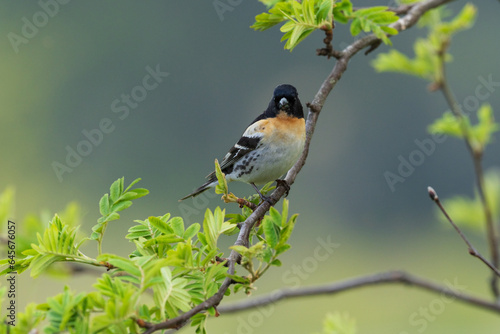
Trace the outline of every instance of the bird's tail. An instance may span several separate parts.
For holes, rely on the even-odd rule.
[[[194,197],[209,189],[213,187],[217,184],[217,180],[215,180],[215,181],[211,179],[205,183],[194,191],[188,195],[180,199],[179,202],[191,197]]]

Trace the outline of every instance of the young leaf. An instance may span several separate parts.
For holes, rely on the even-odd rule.
[[[184,231],[183,238],[187,240],[188,239],[193,237],[197,234],[200,229],[200,224],[196,223],[195,223],[191,225]]]
[[[278,241],[278,238],[277,227],[270,217],[266,216],[263,221],[263,228],[266,240],[270,247],[273,248],[275,247]]]
[[[173,217],[169,222],[169,223],[173,230],[175,234],[182,237],[184,233],[184,222],[182,218],[180,217]]]

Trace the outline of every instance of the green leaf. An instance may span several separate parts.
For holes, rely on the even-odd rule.
[[[182,237],[184,233],[184,222],[182,218],[180,217],[173,217],[169,222],[175,234]]]
[[[37,256],[31,261],[30,266],[30,276],[34,278],[38,277],[41,274],[46,271],[49,266],[55,262],[63,259],[64,258],[60,256],[50,255],[38,255],[40,256]]]
[[[278,246],[282,246],[285,245],[292,233],[298,216],[297,214],[294,214],[289,220],[287,224],[283,229],[279,240]]]
[[[264,13],[256,16],[256,23],[250,27],[256,30],[265,30],[283,21],[287,21],[280,29],[284,34],[281,40],[288,40],[285,44],[285,49],[293,50],[298,44],[314,31],[318,29],[328,30],[332,28],[333,14],[333,0],[304,0],[300,2],[296,1],[289,1],[279,2],[269,9],[269,13]]]
[[[471,28],[475,21],[477,14],[477,9],[472,3],[467,3],[460,12],[452,21],[439,24],[437,27],[439,33],[450,36],[460,31]]]
[[[109,214],[110,210],[109,198],[108,194],[105,194],[101,199],[99,203],[99,207],[101,215],[104,216]]]
[[[175,233],[171,226],[164,222],[159,218],[158,217],[150,216],[148,219],[149,223],[154,227],[164,234],[173,234]]]
[[[275,248],[275,247],[278,242],[278,235],[277,228],[275,224],[269,216],[265,216],[263,222],[263,228],[265,236],[267,242],[271,248]]]
[[[473,142],[474,140],[473,146],[482,151],[486,145],[490,143],[493,135],[496,132],[500,129],[499,124],[495,122],[494,117],[493,111],[490,105],[485,103],[478,110],[478,124],[472,127],[471,133]]]
[[[162,235],[152,239],[144,243],[144,246],[148,247],[155,244],[162,243],[166,244],[179,242],[184,241],[184,239],[179,237],[174,234],[165,234],[167,235]]]
[[[342,1],[334,3],[333,14],[334,20],[337,22],[344,24],[348,23],[349,19],[352,15],[353,10],[351,1],[349,0],[340,0]]]
[[[184,233],[183,238],[187,240],[188,239],[193,237],[197,234],[200,229],[200,224],[196,223],[194,223],[187,228]]]
[[[346,313],[342,314],[338,312],[334,313],[328,313],[323,323],[323,332],[321,333],[328,334],[356,334],[357,332],[356,324],[355,320]]]
[[[130,191],[129,191],[121,196],[120,199],[121,200],[130,200],[139,198],[147,195],[148,193],[149,195],[149,190],[142,188],[137,188]]]
[[[99,261],[103,261],[108,262],[114,266],[118,268],[135,276],[141,276],[141,272],[138,268],[136,264],[132,261],[128,259],[120,257],[116,255],[110,254],[102,254],[96,259]]]
[[[132,205],[132,202],[130,201],[122,201],[115,204],[111,207],[111,210],[115,212],[117,211],[121,211],[125,209],[126,209]]]
[[[429,32],[427,38],[418,38],[414,44],[415,58],[410,58],[395,50],[391,50],[387,53],[378,55],[372,64],[378,72],[386,71],[397,72],[416,76],[430,81],[433,83],[438,83],[442,80],[441,75],[441,69],[442,63],[439,55],[443,53],[447,48],[453,35],[460,31],[471,27],[475,19],[476,13],[476,9],[472,4],[467,4],[460,13],[454,19],[449,22],[444,22],[443,19],[446,15],[447,11],[441,8],[435,9],[429,12],[419,21],[429,28]],[[386,33],[393,34],[394,30],[388,26],[380,25],[381,22],[386,22],[392,18],[386,14],[376,16],[378,26],[373,30],[374,34],[379,38]],[[443,57],[446,63],[452,60],[451,55],[445,52]]]
[[[485,228],[484,215],[484,209],[477,190],[474,193],[474,197],[470,198],[465,196],[455,196],[451,198],[442,200],[443,205],[452,219],[457,225],[469,228],[479,233],[483,233]],[[485,193],[495,221],[500,220],[500,206],[497,204],[500,203],[500,169],[491,169],[486,171],[484,176],[485,182]],[[436,210],[437,217],[444,223],[449,225],[448,221],[439,210]]]
[[[282,266],[282,264],[280,260],[278,259],[276,259],[272,261],[271,264],[272,265],[277,266],[279,266],[277,267]]]
[[[237,275],[234,275],[226,274],[227,276],[228,277],[232,279],[236,282],[244,284],[249,284],[250,282],[248,278]]]
[[[131,183],[123,192],[124,193],[128,192],[131,188],[133,186],[139,182],[140,180],[141,182],[141,178],[138,178],[133,181]],[[138,189],[133,190],[135,191]]]
[[[250,254],[249,249],[247,247],[240,245],[234,245],[228,248],[234,250],[243,256],[249,256]]]
[[[352,35],[354,36],[358,35],[362,31],[367,32],[372,32],[375,36],[379,38],[386,44],[391,44],[390,40],[388,39],[387,34],[398,34],[397,30],[388,26],[388,25],[397,21],[398,19],[397,15],[392,11],[388,11],[388,7],[384,6],[375,6],[373,7],[358,9],[352,13],[353,20],[350,29]]]
[[[118,197],[119,197],[123,190],[123,185],[124,179],[123,177],[114,181],[110,188],[110,198],[112,202],[113,202],[117,201]]]
[[[292,247],[288,244],[281,244],[281,243],[275,248],[276,254],[276,256],[286,251]]]
[[[228,189],[227,182],[225,178],[225,174],[221,171],[221,168],[217,159],[215,159],[215,171],[218,182],[218,185],[216,185],[215,192],[218,194],[223,194],[227,195],[228,193]]]

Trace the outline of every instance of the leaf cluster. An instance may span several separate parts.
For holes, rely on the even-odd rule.
[[[394,72],[412,75],[438,84],[442,81],[441,57],[445,61],[450,61],[452,57],[447,51],[448,47],[453,36],[463,30],[470,28],[474,23],[477,10],[475,6],[471,4],[466,4],[459,14],[450,21],[445,21],[448,12],[442,8],[427,12],[420,22],[420,25],[428,27],[428,34],[426,38],[418,38],[415,42],[413,47],[415,55],[414,58],[410,58],[399,51],[395,50],[379,54],[372,64],[378,72]]]
[[[477,190],[476,190],[473,197],[459,195],[443,200],[443,205],[456,224],[470,229],[479,233],[484,231],[484,208]],[[488,200],[495,221],[500,220],[500,206],[497,204],[500,203],[500,170],[496,169],[492,169],[487,171],[486,172],[484,177],[485,187],[485,196]],[[439,210],[436,210],[436,216],[449,227],[449,223]]]
[[[235,245],[230,247],[242,255],[242,266],[248,271],[249,275],[243,277],[235,275],[231,276],[238,284],[235,285],[235,292],[244,287],[246,293],[250,293],[252,287],[252,283],[258,279],[272,266],[281,266],[281,262],[278,258],[281,254],[287,251],[291,247],[288,242],[295,225],[298,215],[294,214],[288,219],[289,201],[284,199],[281,213],[273,207],[270,208],[269,214],[264,217],[259,227],[251,236],[251,239],[256,241],[249,247],[241,245]],[[230,222],[240,222],[245,220],[250,212],[244,209],[242,215],[228,215],[232,218]]]
[[[19,321],[11,333],[25,333],[42,328],[45,333],[137,333],[141,331],[140,324],[145,322],[154,323],[174,318],[207,300],[218,292],[222,283],[228,276],[224,253],[218,245],[220,237],[238,232],[237,223],[251,215],[251,210],[244,207],[241,214],[226,215],[225,211],[218,207],[213,211],[207,208],[202,224],[196,223],[186,227],[181,217],[172,217],[168,213],[162,216],[151,216],[143,220],[135,220],[125,238],[135,245],[135,249],[126,256],[100,252],[96,258],[85,255],[80,249],[84,242],[97,242],[100,251],[107,224],[119,218],[118,212],[131,206],[132,201],[147,194],[148,190],[140,188],[131,189],[139,179],[124,188],[124,179],[120,178],[111,185],[109,194],[105,194],[99,202],[100,216],[89,237],[79,231],[79,225],[74,225],[75,218],[68,215],[70,224],[56,214],[37,235],[28,248],[19,253],[15,268],[10,268],[8,259],[0,260],[1,269],[4,275],[15,269],[20,273],[29,270],[32,277],[38,277],[58,263],[77,263],[83,266],[94,266],[109,270],[98,277],[91,291],[78,293],[66,286],[61,293],[48,299],[45,303],[28,305],[24,312],[17,313]],[[259,228],[251,232],[251,244],[244,256],[244,268],[255,258],[262,262],[258,270],[252,272],[252,279],[235,273],[232,277],[235,282],[235,292],[243,288],[248,291],[252,283],[272,265],[281,265],[278,256],[291,247],[287,243],[296,220],[296,215],[288,219],[288,201],[285,201],[282,214],[273,208]],[[217,314],[213,307],[196,315],[190,321],[198,333],[206,333],[206,323],[209,316]],[[0,204],[12,202],[10,189],[0,196]],[[5,298],[5,289],[1,289],[0,299]],[[264,194],[271,189],[269,185],[263,189]],[[248,200],[256,202],[260,199],[256,196]],[[219,171],[222,184],[225,180],[223,174]],[[6,328],[0,325],[0,333]]]
[[[430,125],[428,129],[430,133],[443,134],[463,139],[467,135],[472,147],[473,151],[479,154],[483,153],[487,145],[491,142],[494,133],[500,129],[500,124],[495,122],[492,107],[486,103],[481,105],[477,112],[478,124],[472,125],[469,117],[465,115],[457,117],[450,111],[444,113],[441,118],[437,119],[434,123]]]
[[[388,25],[398,20],[397,16],[394,12],[388,11],[388,7],[384,6],[378,6],[354,10],[350,0],[342,0],[338,1],[330,0],[304,0],[300,2],[295,0],[284,0],[280,1],[260,1],[268,6],[268,11],[256,16],[255,21],[251,28],[262,31],[270,28],[280,23],[284,22],[280,29],[284,34],[281,41],[286,41],[284,48],[292,50],[302,41],[315,30],[332,31],[335,21],[344,24],[351,22],[350,31],[353,36],[358,36],[361,32],[372,33],[386,44],[391,44],[387,35],[394,35],[398,33],[397,30]]]

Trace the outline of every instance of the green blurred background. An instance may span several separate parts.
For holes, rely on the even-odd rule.
[[[167,213],[182,215],[187,223],[201,222],[204,210],[221,204],[231,213],[240,209],[220,202],[217,196],[206,196],[207,201],[176,201],[201,183],[213,167],[214,158],[222,158],[250,121],[265,109],[275,86],[285,82],[297,86],[303,104],[311,100],[335,62],[315,55],[315,49],[322,46],[323,35],[317,31],[291,53],[283,49],[279,28],[260,33],[249,29],[255,16],[266,9],[256,1],[221,1],[231,8],[219,16],[212,1],[86,1],[62,3],[52,17],[23,43],[13,47],[8,37],[11,32],[21,36],[25,20],[42,19],[40,3],[33,1],[3,1],[0,5],[0,88],[1,189],[11,184],[16,190],[16,212],[12,218],[20,222],[28,213],[61,212],[69,201],[77,201],[81,205],[83,230],[89,231],[99,216],[98,201],[115,179],[125,175],[126,184],[139,176],[143,179],[139,185],[151,191],[108,227],[103,251],[126,255],[133,247],[123,237],[134,220]],[[316,131],[308,161],[290,192],[291,212],[300,213],[290,251],[283,256],[283,266],[268,272],[258,283],[254,296],[295,284],[308,286],[391,269],[402,269],[441,282],[458,282],[467,292],[489,297],[487,268],[467,254],[465,246],[452,230],[438,222],[425,188],[432,184],[443,199],[454,194],[473,195],[473,166],[463,143],[452,138],[437,146],[433,153],[391,192],[383,172],[397,173],[400,155],[406,159],[418,148],[414,141],[431,138],[425,128],[448,108],[441,94],[428,92],[425,81],[396,74],[377,74],[370,65],[375,56],[390,49],[383,45],[372,54],[356,56],[324,106]],[[360,333],[499,333],[500,323],[497,315],[457,302],[444,303],[439,295],[396,285],[361,289],[339,295],[280,302],[272,309],[222,316],[209,322],[210,333],[319,332],[326,312],[347,312],[356,319]],[[481,77],[500,81],[498,26],[499,2],[491,0],[478,3],[479,14],[474,28],[459,34],[452,43],[453,62],[448,65],[450,82],[459,102],[473,95]],[[40,302],[57,293],[67,284],[77,290],[91,291],[92,274],[57,280],[45,277],[33,280],[26,273],[18,283],[20,307],[31,301]],[[69,172],[59,180],[53,168],[54,161],[65,165],[68,146],[76,150],[79,143],[86,139],[82,131],[96,129],[104,118],[110,120],[113,129]],[[169,73],[133,107],[126,107],[121,95],[139,94],[149,67]],[[414,28],[392,39],[395,47],[411,56],[413,40],[427,32]],[[319,244],[318,237],[339,244],[325,260],[313,257]],[[341,49],[353,40],[345,26],[338,26],[334,32],[334,48]],[[495,141],[486,151],[485,168],[500,165],[499,144]],[[487,253],[483,235],[467,230],[479,250]],[[230,190],[242,196],[251,194],[251,186],[231,183]],[[488,99],[499,119],[500,91],[494,91]],[[466,3],[461,1],[448,6],[456,13]],[[95,246],[89,242],[85,248],[90,255],[95,255]],[[373,1],[358,1],[355,6],[372,5]],[[431,309],[426,321],[422,309]],[[294,269],[301,268],[302,275],[293,274]],[[224,249],[234,240],[228,237]],[[226,301],[247,297],[240,295]]]

